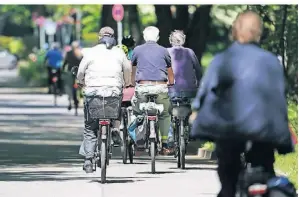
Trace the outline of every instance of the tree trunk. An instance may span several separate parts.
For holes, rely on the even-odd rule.
[[[178,30],[182,30],[186,33],[188,28],[189,22],[189,16],[188,5],[177,5],[176,8],[176,16],[174,26],[174,28]]]
[[[141,32],[139,13],[138,12],[137,5],[128,5],[129,25],[129,29],[130,33],[133,37],[135,40],[137,45],[141,44],[142,41]]]
[[[115,33],[115,37],[117,40],[117,22],[115,21],[114,20],[112,16],[112,9],[113,5],[103,5],[102,10],[102,14],[100,24],[100,28],[107,26],[111,27],[114,31]]]
[[[283,15],[281,31],[279,46],[279,54],[281,55],[282,59],[282,65],[283,63],[285,77],[288,78],[287,68],[285,64],[285,32],[287,16],[288,9],[288,5],[284,5],[283,8]]]
[[[155,11],[157,18],[157,27],[159,28],[160,32],[160,38],[158,42],[161,45],[165,47],[169,47],[170,45],[169,40],[169,36],[172,29],[172,16],[170,8],[170,5],[155,5]]]
[[[199,61],[201,61],[202,56],[206,48],[206,47],[208,36],[210,32],[210,24],[211,20],[210,13],[212,6],[213,5],[201,5],[195,12],[193,18],[191,22],[190,27],[187,34],[187,46],[192,49],[193,49]]]

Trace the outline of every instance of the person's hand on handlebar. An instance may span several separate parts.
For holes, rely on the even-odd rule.
[[[126,86],[124,87],[127,88],[136,87],[132,84],[130,84]]]
[[[174,86],[174,84],[169,84],[168,82],[167,87],[170,88]]]

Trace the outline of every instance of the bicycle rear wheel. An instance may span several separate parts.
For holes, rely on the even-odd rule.
[[[179,137],[180,151],[179,156],[181,164],[180,168],[183,169],[185,169],[185,160],[186,146],[185,141],[184,124],[184,120],[181,120],[180,122]]]
[[[177,168],[181,168],[181,158],[180,154],[181,156],[180,151],[180,130],[179,130],[180,128],[178,124],[178,120],[176,120],[175,123],[175,131],[172,133],[174,133],[175,145],[175,152],[177,159]]]
[[[150,146],[151,162],[151,172],[154,174],[156,172],[155,165],[156,149],[156,144],[155,139],[151,139]],[[153,133],[151,132],[156,132],[155,129],[156,129],[155,127],[155,123],[154,121],[150,121],[150,132]]]
[[[57,89],[56,84],[53,84],[53,88],[54,100],[54,105],[56,108],[57,104]]]
[[[129,158],[130,163],[133,164],[133,160],[134,152],[133,144],[130,143],[128,146],[128,150]]]
[[[101,140],[101,153],[100,151],[101,157],[100,157],[101,159],[101,184],[106,183],[106,178],[107,162],[107,140]],[[106,126],[102,126],[102,129],[101,127],[102,132],[106,133],[107,126],[106,128]]]
[[[120,134],[122,138],[123,146],[122,144],[121,149],[123,164],[127,164],[127,157],[128,149],[127,149],[128,147],[126,130],[124,127],[124,129],[120,131]]]

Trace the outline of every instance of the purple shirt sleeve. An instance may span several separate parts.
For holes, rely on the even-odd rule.
[[[165,58],[164,56],[167,68],[171,67],[171,57],[167,49],[165,49]]]
[[[192,49],[190,49],[192,64],[193,62],[193,67],[195,71],[196,78],[198,83],[198,85],[200,81],[202,76],[202,67],[197,58],[197,57]]]
[[[131,60],[132,66],[137,66],[137,50],[136,49],[138,48],[135,48],[132,53],[132,59]]]

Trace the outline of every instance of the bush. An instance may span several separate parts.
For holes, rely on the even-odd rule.
[[[41,51],[34,55],[36,55],[36,60],[34,61],[30,59],[29,59],[24,63],[20,64],[19,69],[19,75],[27,82],[28,86],[41,87],[47,86],[47,78],[48,78],[47,74],[47,70],[44,64],[45,52]]]
[[[13,37],[1,36],[0,37],[0,46],[6,49],[11,53],[16,55],[21,58],[24,58],[24,52],[26,49],[26,48],[22,40],[23,39]]]

